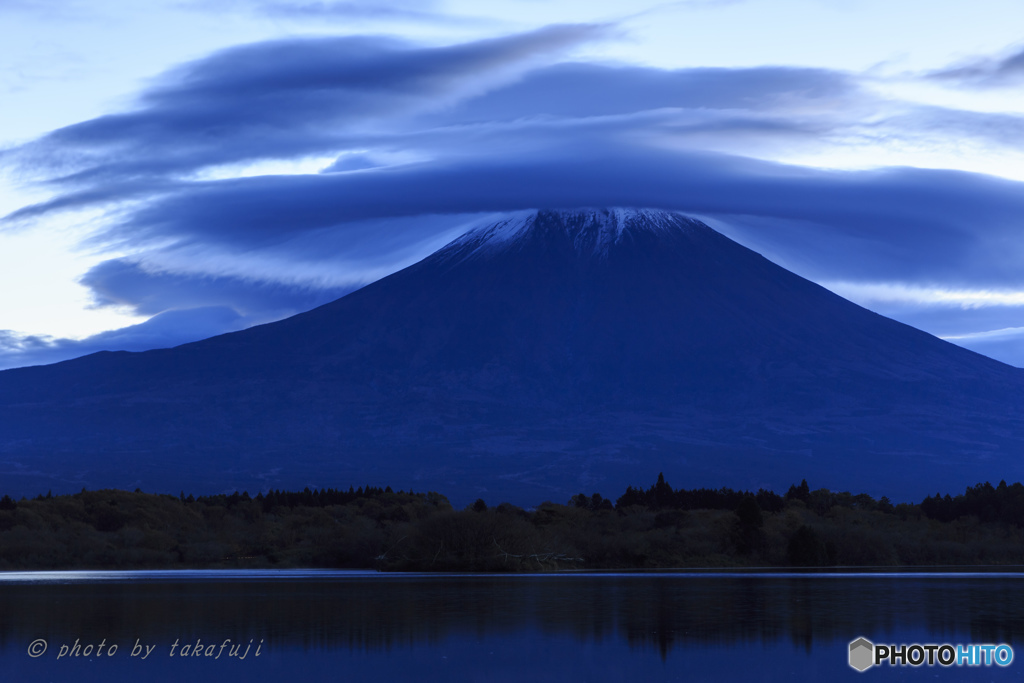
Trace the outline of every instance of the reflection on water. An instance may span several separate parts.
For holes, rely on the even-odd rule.
[[[24,680],[164,680],[285,680],[300,672],[317,680],[593,680],[753,680],[861,676],[992,680],[1024,672],[1024,645],[1018,651],[1019,660],[1005,670],[877,669],[859,675],[846,665],[846,644],[860,635],[878,642],[1015,643],[1024,631],[1024,575],[805,575],[597,574],[489,576],[386,575],[342,572],[217,573],[138,572],[83,574],[25,575],[0,575],[0,665]],[[253,645],[248,658],[169,658],[170,645],[201,643],[204,653],[224,642]],[[56,657],[61,644],[108,642],[120,646],[114,657]],[[136,644],[155,646],[148,663],[129,655]],[[48,642],[47,653],[31,659],[26,648],[37,638]],[[262,640],[261,657],[251,654]]]

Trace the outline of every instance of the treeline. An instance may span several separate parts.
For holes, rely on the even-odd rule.
[[[681,510],[735,510],[746,497],[753,497],[762,511],[777,512],[782,510],[786,500],[773,492],[761,489],[755,494],[745,491],[735,491],[725,487],[716,490],[703,488],[690,490],[681,489],[675,490],[665,482],[663,474],[659,474],[657,482],[648,489],[638,489],[628,486],[625,492],[615,503],[616,510],[631,506],[641,506],[656,510],[672,509]]]
[[[300,507],[319,508],[340,505],[347,505],[361,498],[379,498],[395,493],[390,486],[384,488],[368,486],[356,489],[350,486],[347,491],[330,488],[320,489],[311,489],[307,487],[302,492],[291,492],[276,490],[271,490],[265,495],[261,492],[253,499],[248,492],[195,497],[191,493],[187,498],[183,491],[179,496],[180,501],[188,503],[197,502],[202,504],[229,508],[244,502],[252,501],[264,511],[269,511],[278,506],[290,508]],[[406,494],[403,490],[397,493],[401,496],[407,495],[414,497],[418,495],[411,490]],[[425,497],[431,501],[441,494],[429,493]]]
[[[246,493],[208,496],[152,494],[115,490],[85,491],[73,495],[43,496],[15,501],[8,496],[0,497],[0,569],[37,568],[319,567],[371,568],[395,524],[414,524],[441,510],[452,510],[449,501],[438,493],[395,492],[388,488],[367,487],[348,491],[326,490],[294,492],[273,491],[252,497]]]
[[[0,569],[248,567],[320,567],[431,571],[507,571],[746,566],[886,566],[1024,564],[1024,484],[978,484],[959,496],[930,496],[919,504],[892,504],[887,498],[810,488],[806,481],[791,486],[785,495],[727,489],[674,489],[661,476],[648,488],[629,487],[614,501],[596,493],[575,495],[565,504],[546,502],[530,510],[506,503],[491,507],[482,499],[459,511],[442,494],[395,491],[390,487],[331,488],[210,495],[159,495],[111,490],[24,499],[0,498]]]
[[[1002,480],[996,488],[989,483],[979,484],[966,490],[964,494],[952,497],[948,494],[925,498],[920,505],[921,511],[930,518],[945,522],[949,522],[963,518],[974,517],[983,522],[1012,524],[1018,527],[1024,527],[1024,485],[1017,483],[1008,485]]]

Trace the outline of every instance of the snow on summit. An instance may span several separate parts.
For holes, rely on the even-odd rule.
[[[708,229],[704,224],[676,213],[653,209],[619,208],[546,209],[518,212],[496,222],[491,222],[473,229],[456,239],[442,250],[454,257],[465,258],[513,249],[527,238],[568,236],[578,254],[607,255],[609,249],[629,235],[639,232],[668,233],[679,232],[691,232],[697,229]]]

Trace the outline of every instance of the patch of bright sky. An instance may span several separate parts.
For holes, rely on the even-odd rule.
[[[23,334],[78,338],[140,322],[144,319],[113,308],[94,311],[88,290],[77,282],[79,277],[99,260],[96,255],[79,247],[86,230],[66,221],[48,221],[46,226],[16,227],[0,230],[0,330],[12,330]],[[4,215],[25,205],[42,199],[44,195],[18,186],[11,178],[0,175],[0,215]]]
[[[860,71],[886,63],[912,71],[940,68],[953,60],[989,54],[1021,40],[1020,26],[1024,24],[1024,6],[1017,0],[898,0],[687,0],[649,3],[646,7],[614,0],[495,0],[487,4],[488,15],[516,22],[542,18],[542,22],[625,21],[625,27],[634,34],[621,44],[592,47],[592,55],[661,67],[794,65]],[[469,13],[478,3],[471,0],[455,0],[446,6]]]
[[[1024,113],[1024,92],[1019,87],[995,88],[975,88],[968,91],[950,87],[940,81],[927,81],[895,76],[890,79],[881,79],[865,83],[866,87],[880,96],[895,100],[906,100],[925,105],[983,113]]]
[[[315,156],[294,160],[265,160],[253,163],[223,165],[207,168],[197,173],[195,179],[203,181],[272,175],[287,175],[316,174],[332,164],[337,158],[337,154],[328,156]]]
[[[1024,336],[1024,327],[1012,327],[995,330],[957,335],[947,335],[940,337],[949,341],[979,341],[1016,340]]]
[[[425,154],[401,151],[393,152],[389,151],[373,152],[371,160],[366,159],[366,150],[348,151],[338,154],[309,156],[301,159],[275,159],[216,166],[203,169],[194,175],[194,179],[202,181],[274,175],[299,175],[320,173],[340,160],[347,158],[357,158],[374,167],[382,167],[414,163],[427,160]]]
[[[129,107],[137,93],[154,77],[175,64],[205,56],[220,48],[268,37],[275,32],[252,21],[225,21],[153,3],[138,3],[121,0],[98,0],[73,11],[39,9],[31,11],[0,10],[0,92],[13,106],[0,107],[0,143],[32,138],[59,127]]]
[[[895,166],[909,166],[934,169],[955,169],[969,172],[992,175],[1024,182],[1024,152],[969,141],[946,138],[931,140],[926,137],[915,139],[890,137],[867,143],[854,137],[837,145],[822,145],[816,149],[761,157],[783,163],[839,170],[865,170]]]
[[[891,302],[971,308],[990,306],[1024,306],[1024,291],[1009,290],[967,289],[950,289],[939,287],[927,287],[894,283],[822,282],[823,286],[840,295],[867,305],[880,302]]]
[[[31,334],[71,338],[80,338],[106,330],[141,322],[145,319],[120,310],[90,308],[92,302],[87,289],[77,283],[77,278],[97,261],[96,256],[79,250],[77,231],[52,229],[46,232],[46,239],[39,239],[37,232],[0,232],[0,318],[0,328]]]

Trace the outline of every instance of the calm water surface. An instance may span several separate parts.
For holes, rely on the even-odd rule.
[[[15,681],[188,681],[192,683],[236,681],[580,681],[969,680],[1001,680],[1024,678],[1024,573],[945,574],[695,574],[419,575],[307,571],[92,572],[0,573],[0,679]],[[847,666],[847,644],[861,635],[876,643],[1008,643],[1019,658],[1007,668],[874,668],[860,674]]]

